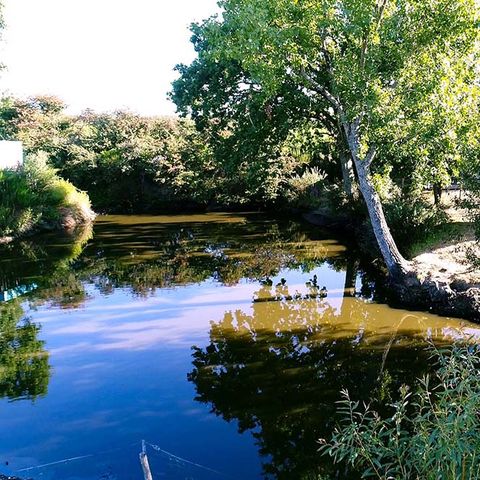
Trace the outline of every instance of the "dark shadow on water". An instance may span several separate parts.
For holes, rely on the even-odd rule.
[[[213,413],[228,422],[236,421],[240,433],[250,432],[255,439],[263,464],[264,478],[281,479],[318,479],[320,474],[334,478],[356,478],[354,473],[346,472],[318,453],[320,438],[329,438],[337,421],[336,406],[341,389],[348,389],[352,398],[371,402],[384,413],[388,413],[383,406],[391,401],[402,384],[415,385],[418,378],[432,369],[426,340],[447,341],[441,322],[431,318],[412,315],[403,311],[389,312],[386,307],[368,303],[351,296],[351,290],[345,289],[341,308],[334,308],[326,298],[279,299],[269,302],[253,302],[251,315],[239,310],[226,313],[222,321],[211,324],[209,345],[203,348],[193,346],[193,369],[188,376],[197,391],[196,400],[210,406]],[[267,295],[261,288],[258,295]]]

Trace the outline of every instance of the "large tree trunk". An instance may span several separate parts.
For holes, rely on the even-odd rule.
[[[355,187],[355,174],[354,167],[350,151],[344,134],[341,128],[337,138],[337,150],[341,168],[343,189],[348,198],[353,199],[357,197],[357,191]]]
[[[341,166],[342,174],[343,185],[343,189],[346,195],[350,198],[354,197],[354,186],[355,179],[353,167],[353,163],[349,154],[342,148],[339,152],[339,158]]]
[[[369,165],[374,155],[373,149],[362,159],[359,154],[360,146],[359,131],[358,133],[359,122],[356,121],[351,124],[344,125],[348,143],[357,173],[359,188],[365,201],[373,230],[381,253],[387,267],[389,274],[394,278],[399,278],[409,271],[409,264],[403,257],[399,251],[388,227],[383,210],[380,199],[371,181]]]
[[[408,271],[408,263],[400,253],[392,236],[384,215],[383,209],[377,193],[371,181],[368,168],[363,161],[358,159],[355,163],[359,181],[359,187],[367,206],[370,219],[377,242],[390,274],[395,277]]]
[[[343,297],[356,297],[356,283],[359,265],[357,260],[348,256],[347,261],[345,278],[344,287],[344,292]]]

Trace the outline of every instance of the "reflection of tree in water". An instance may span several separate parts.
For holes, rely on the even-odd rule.
[[[48,234],[39,236],[33,240],[24,240],[0,247],[0,291],[21,292],[27,288],[27,290],[35,290],[35,302],[49,301],[60,306],[69,308],[80,305],[86,298],[85,290],[81,281],[73,271],[73,264],[82,252],[85,245],[92,236],[92,229],[90,225],[75,231],[68,235]]]
[[[0,397],[6,397],[13,400],[22,398],[33,399],[46,394],[50,376],[49,356],[44,347],[44,342],[37,338],[40,331],[40,326],[25,318],[23,310],[18,301],[13,301],[0,305]]]
[[[234,285],[243,279],[263,280],[276,275],[283,269],[292,268],[307,272],[327,261],[335,266],[340,248],[335,242],[319,240],[317,232],[310,229],[308,225],[292,221],[278,221],[252,215],[243,221],[223,222],[199,222],[136,224],[124,226],[113,223],[99,224],[95,229],[93,240],[84,248],[91,233],[77,237],[61,238],[47,235],[39,237],[32,241],[24,241],[3,248],[0,258],[0,287],[15,288],[34,283],[38,288],[32,297],[38,302],[50,301],[62,307],[69,308],[81,305],[86,299],[85,282],[92,283],[104,294],[110,294],[117,288],[128,288],[134,293],[141,296],[151,295],[159,288],[200,283],[209,279],[225,285]],[[338,268],[343,268],[341,260]]]
[[[420,345],[404,348],[395,342],[383,364],[385,336],[370,341],[366,347],[362,342],[362,326],[337,337],[336,323],[347,321],[341,315],[367,319],[370,313],[368,304],[345,297],[347,308],[334,309],[321,295],[314,299],[311,294],[292,300],[254,302],[252,316],[240,311],[226,313],[221,322],[212,324],[209,345],[203,349],[195,347],[193,355],[194,370],[188,376],[196,387],[198,401],[212,405],[213,412],[228,421],[237,420],[241,433],[251,429],[263,457],[265,478],[300,479],[313,478],[334,468],[317,453],[319,438],[329,437],[335,421],[335,406],[341,388],[348,388],[354,397],[364,399],[385,393],[382,380],[387,380],[393,390],[405,382],[412,384],[427,366],[426,355]],[[257,294],[257,298],[277,297],[292,298],[286,285],[271,286],[267,282]]]
[[[210,278],[225,285],[234,285],[244,278],[261,279],[276,275],[283,268],[296,268],[307,272],[322,263],[332,252],[319,241],[312,240],[307,227],[296,222],[285,222],[281,225],[275,222],[262,220],[261,222],[249,222],[237,224],[195,224],[187,228],[176,224],[161,228],[158,224],[159,234],[153,241],[149,236],[136,243],[131,238],[124,242],[116,243],[113,229],[98,246],[94,241],[74,267],[82,279],[93,281],[102,292],[108,294],[121,287],[129,287],[137,295],[150,295],[158,288],[199,283]],[[142,242],[150,243],[153,250],[143,254],[134,247],[145,246]],[[129,252],[127,245],[133,245]]]

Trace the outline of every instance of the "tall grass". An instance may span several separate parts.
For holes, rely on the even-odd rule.
[[[342,392],[343,400],[339,402],[339,409],[342,419],[329,443],[323,442],[322,452],[333,457],[335,462],[343,462],[362,474],[362,478],[409,480],[469,480],[480,479],[480,358],[478,347],[455,345],[448,349],[432,352],[438,366],[435,376],[422,378],[417,391],[413,392],[406,386],[401,387],[399,400],[391,405],[392,415],[386,419],[381,417],[367,404],[362,405],[352,400],[346,391]]]

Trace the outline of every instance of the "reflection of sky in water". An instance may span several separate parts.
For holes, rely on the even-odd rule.
[[[235,423],[229,424],[209,413],[208,407],[194,401],[195,390],[185,377],[191,369],[191,345],[205,346],[208,342],[210,322],[221,320],[226,312],[240,310],[251,315],[253,295],[259,290],[258,282],[243,281],[232,288],[209,281],[202,284],[159,290],[149,298],[134,297],[127,289],[117,289],[108,296],[100,295],[93,285],[87,285],[89,297],[81,308],[67,310],[44,305],[26,313],[42,325],[41,338],[46,340],[52,371],[47,397],[31,402],[0,402],[0,423],[3,427],[0,442],[0,461],[7,461],[13,471],[62,459],[115,449],[123,449],[70,463],[27,472],[34,478],[57,478],[74,474],[80,478],[99,478],[99,474],[124,472],[117,478],[137,478],[141,475],[138,457],[140,442],[143,438],[178,456],[228,474],[232,479],[260,478],[260,458],[250,434],[238,435]],[[344,273],[337,273],[325,266],[307,274],[286,270],[273,279],[274,284],[286,277],[291,293],[297,291],[306,292],[305,284],[316,272],[320,283],[338,291],[343,287]],[[184,478],[187,473],[193,478],[212,478],[212,473],[168,458],[164,455],[152,452],[152,467],[161,478]]]
[[[43,333],[48,335],[48,347],[51,355],[71,356],[77,354],[83,357],[87,352],[121,350],[131,351],[164,348],[188,348],[197,343],[203,343],[208,340],[210,322],[222,319],[225,312],[239,309],[250,314],[253,296],[259,289],[259,283],[244,281],[234,287],[227,287],[209,281],[201,284],[160,290],[154,296],[147,298],[133,297],[127,289],[116,289],[114,294],[107,296],[98,295],[94,286],[86,286],[90,298],[82,308],[65,311],[55,309],[41,308],[33,314],[35,320],[43,325]],[[274,284],[278,283],[283,277],[287,278],[290,292],[306,293],[305,282],[315,274],[338,293],[342,288],[344,274],[335,272],[324,266],[306,274],[290,270],[283,271],[278,276],[271,278]],[[333,306],[338,306],[342,300],[338,297],[328,302]]]
[[[42,326],[40,338],[46,340],[52,372],[47,396],[34,402],[0,400],[0,463],[7,461],[13,471],[66,458],[95,454],[95,456],[28,472],[28,477],[51,479],[142,478],[138,456],[142,438],[177,456],[227,474],[225,478],[248,479],[260,478],[261,464],[257,448],[251,434],[238,435],[236,422],[228,423],[209,412],[209,407],[195,401],[195,386],[187,381],[187,375],[192,369],[192,345],[207,347],[211,322],[221,322],[227,312],[241,311],[250,317],[255,328],[270,315],[274,320],[282,315],[282,303],[251,303],[261,287],[259,283],[245,280],[229,288],[209,279],[200,284],[160,289],[147,298],[132,295],[129,289],[115,288],[112,294],[103,295],[91,284],[86,285],[88,296],[80,308],[65,309],[46,305],[25,312]],[[348,336],[352,342],[369,341],[377,336],[389,340],[392,335],[407,334],[458,336],[462,322],[424,314],[393,310],[384,305],[369,304],[358,298],[343,298],[346,271],[337,272],[325,264],[307,273],[285,269],[272,279],[272,290],[285,277],[289,295],[310,293],[305,283],[317,275],[319,288],[327,286],[328,296],[325,301],[305,300],[302,307],[313,314],[311,320],[326,326],[321,334],[333,339]],[[205,479],[217,478],[212,472],[149,449],[154,478],[182,479],[186,478]],[[478,334],[478,328],[469,324],[468,334]]]

